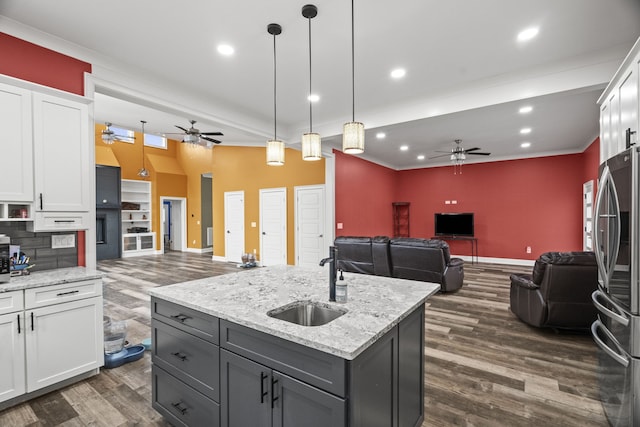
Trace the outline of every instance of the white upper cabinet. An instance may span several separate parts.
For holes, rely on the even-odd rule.
[[[602,162],[623,151],[630,145],[636,144],[640,141],[638,133],[640,126],[639,109],[639,86],[640,60],[640,38],[623,62],[598,101],[600,105],[600,158]]]
[[[33,150],[31,116],[31,92],[24,89],[0,83],[0,153],[0,169],[3,183],[0,187],[0,201],[13,202],[32,202],[34,198],[33,177]]]
[[[90,191],[88,178],[92,172],[89,159],[88,105],[43,94],[34,93],[33,103],[35,167],[36,211],[73,212],[90,211]]]

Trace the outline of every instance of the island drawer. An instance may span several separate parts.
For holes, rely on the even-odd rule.
[[[153,389],[152,406],[166,418],[172,424],[176,426],[203,426],[220,427],[220,408],[218,404],[177,379],[162,369],[154,365],[152,370],[153,382]]]
[[[30,288],[25,290],[25,309],[31,309],[72,301],[94,297],[102,295],[102,279],[95,279],[93,280],[86,280],[55,285]]]
[[[151,309],[152,317],[200,338],[215,344],[219,344],[219,321],[217,317],[212,316],[163,300],[151,297]]]
[[[221,347],[312,385],[341,397],[346,397],[346,384],[347,362],[342,358],[277,337],[220,319],[220,329]]]
[[[153,320],[152,325],[153,341],[152,362],[215,401],[219,401],[219,349],[216,345],[157,320]]]

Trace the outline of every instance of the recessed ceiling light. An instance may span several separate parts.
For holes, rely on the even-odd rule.
[[[219,44],[217,48],[218,52],[222,55],[229,56],[233,54],[234,53],[234,49],[232,46],[225,44]]]
[[[521,134],[527,134],[531,133],[531,128],[522,128],[520,131]]]
[[[402,145],[401,147],[400,145],[400,150],[403,151],[407,151],[409,148],[409,146],[407,145]]]
[[[519,109],[519,113],[524,114],[530,113],[532,110],[533,109],[532,106],[524,106]]]
[[[536,27],[532,27],[524,30],[519,33],[518,34],[517,39],[520,43],[521,42],[527,41],[532,39],[538,35],[539,29]]]
[[[312,94],[307,97],[307,99],[311,102],[318,102],[320,98],[319,95],[315,94]]]
[[[417,158],[419,160],[424,160],[425,158],[425,156],[423,155],[418,155]]]
[[[529,148],[531,145],[531,143],[529,142],[524,142],[520,144],[521,148]]]
[[[386,136],[387,135],[383,132],[379,132],[376,134],[376,138],[379,139],[384,139]]]
[[[402,68],[398,68],[391,71],[391,77],[395,79],[399,79],[405,76],[406,74],[406,70]]]

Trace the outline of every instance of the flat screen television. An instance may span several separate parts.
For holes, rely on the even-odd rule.
[[[435,236],[461,236],[474,237],[474,213],[435,213],[434,223],[435,227]]]

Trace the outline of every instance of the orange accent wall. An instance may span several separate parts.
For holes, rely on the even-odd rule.
[[[336,236],[354,235],[358,236],[393,235],[391,204],[396,201],[396,192],[398,176],[398,172],[354,156],[345,154],[338,150],[332,151],[336,157],[336,182],[335,195],[336,199],[335,214],[336,223],[343,223],[343,229],[336,229]]]
[[[432,237],[434,230],[434,212],[475,212],[475,228],[480,257],[523,259],[536,259],[542,252],[554,250],[562,251],[582,250],[582,184],[591,179],[596,180],[599,160],[599,142],[597,138],[583,153],[568,155],[464,165],[461,175],[454,175],[452,167],[444,167],[397,171],[377,166],[353,156],[336,154],[336,222],[344,222],[344,230],[336,230],[336,235],[392,235],[391,201],[410,201],[410,228],[412,237]],[[452,254],[470,255],[470,245],[466,242],[450,242]],[[382,191],[370,190],[374,182]],[[526,254],[526,246],[532,246],[532,254]],[[456,200],[457,204],[445,204],[446,200]],[[364,223],[360,222],[364,214]]]
[[[295,264],[294,195],[294,187],[305,185],[321,185],[325,183],[325,161],[306,162],[302,160],[300,152],[292,149],[286,149],[284,166],[266,166],[265,147],[242,147],[218,146],[213,149],[213,218],[214,240],[214,255],[224,256],[224,191],[244,191],[245,213],[245,247],[247,251],[258,250],[258,259],[260,259],[259,248],[259,227],[251,228],[251,222],[259,223],[259,189],[287,187],[287,220],[288,238],[287,242],[288,264]]]
[[[81,95],[84,95],[84,72],[91,73],[91,64],[79,60],[60,53],[14,37],[5,33],[0,32],[0,50],[2,57],[0,64],[0,73],[46,86]]]

